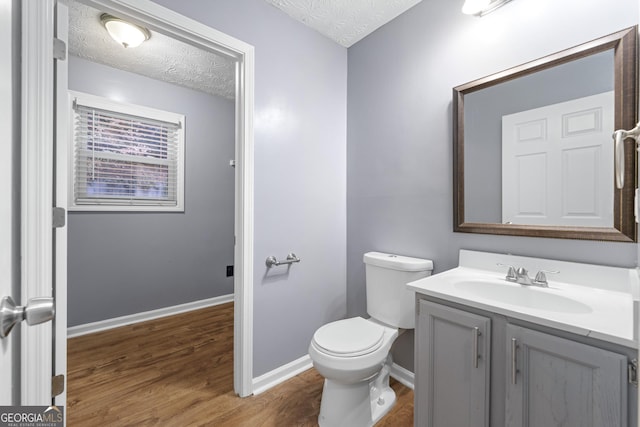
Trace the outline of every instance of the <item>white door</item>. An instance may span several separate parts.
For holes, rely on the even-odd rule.
[[[0,0],[0,58],[4,58],[0,63],[0,138],[2,150],[0,157],[0,196],[4,202],[0,203],[0,298],[14,295],[15,272],[13,266],[19,256],[16,252],[14,247],[15,237],[11,235],[16,222],[12,214],[14,203],[6,203],[12,198],[13,188],[17,184],[14,178],[14,166],[12,161],[15,149],[13,136],[14,130],[13,122],[14,114],[12,104],[14,97],[12,90],[12,61],[6,58],[12,58],[12,31],[17,23],[12,23],[12,0]],[[15,334],[0,339],[0,398],[0,405],[11,405],[16,403],[13,393],[13,386],[16,382],[13,355],[17,351]]]
[[[504,116],[502,122],[502,223],[548,225],[613,227],[613,147],[611,136],[614,129],[614,92],[604,93]]]
[[[56,356],[66,351],[66,337],[55,340],[52,318],[55,292],[53,257],[54,234],[65,236],[63,227],[59,233],[54,233],[53,213],[54,191],[54,128],[53,124],[54,74],[53,44],[55,0],[21,2],[10,0],[0,0],[0,53],[5,60],[0,65],[0,132],[3,138],[3,152],[0,158],[0,190],[3,197],[12,203],[1,203],[0,211],[0,296],[13,295],[16,303],[26,306],[26,319],[1,340],[0,397],[2,404],[48,406],[52,404],[52,374],[59,373],[58,367],[65,362]],[[59,302],[57,327],[66,326],[66,308],[64,294]],[[11,73],[21,68],[22,85],[14,85]],[[18,52],[11,52],[12,44],[21,38],[21,45]],[[19,144],[12,136],[20,131]],[[19,98],[21,104],[19,112],[15,107]],[[21,17],[15,12],[19,4]],[[8,311],[5,304],[4,320]]]

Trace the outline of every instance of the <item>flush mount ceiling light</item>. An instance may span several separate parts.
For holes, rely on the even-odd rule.
[[[136,47],[149,39],[151,35],[148,29],[125,21],[121,19],[105,13],[100,16],[100,20],[109,34],[114,40],[125,48]]]
[[[463,14],[473,15],[481,17],[493,11],[507,3],[512,0],[465,0],[462,10]]]

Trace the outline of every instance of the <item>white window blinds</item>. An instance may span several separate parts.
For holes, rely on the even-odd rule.
[[[182,208],[182,188],[183,174],[182,157],[184,140],[182,125],[184,117],[176,114],[130,105],[121,104],[92,96],[76,95],[73,104],[74,129],[73,188],[74,202],[77,207],[91,205],[109,207],[118,206],[167,207]]]

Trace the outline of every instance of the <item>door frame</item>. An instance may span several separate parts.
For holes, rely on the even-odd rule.
[[[253,213],[254,134],[253,129],[254,101],[254,47],[248,44],[148,0],[78,0],[85,4],[105,12],[128,19],[153,31],[159,31],[176,39],[230,58],[236,62],[235,212],[234,283],[234,390],[242,398],[253,393]],[[55,0],[23,1],[23,70],[22,77],[23,151],[22,156],[23,200],[21,216],[23,223],[22,243],[27,248],[42,248],[31,252],[23,248],[23,288],[33,295],[51,285],[51,270],[52,234],[44,231],[51,226],[52,191],[42,191],[53,188],[53,88],[54,78],[51,39],[53,32],[53,9]],[[38,360],[34,355],[43,354],[40,350],[46,348],[46,334],[23,343],[21,359],[23,364],[23,398],[30,402],[38,393],[37,377],[50,377],[51,361]],[[56,243],[56,252],[63,252],[55,262],[66,261],[66,248]],[[59,281],[56,286],[64,291],[59,296],[66,296],[66,281]],[[58,180],[69,180],[68,174],[58,170]],[[41,281],[24,279],[25,274],[40,277]],[[33,380],[31,384],[25,384],[25,370]],[[25,353],[25,343],[32,347]],[[66,341],[55,346],[66,346]]]

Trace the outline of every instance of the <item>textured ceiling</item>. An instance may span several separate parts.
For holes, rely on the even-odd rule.
[[[231,99],[235,97],[235,65],[233,61],[215,54],[178,41],[153,31],[150,40],[135,48],[125,49],[112,40],[100,22],[100,11],[70,0],[66,2],[69,6],[69,53],[76,56],[155,79]]]
[[[423,0],[264,0],[282,10],[295,19],[314,29],[345,47],[349,47],[418,3]]]
[[[66,0],[69,7],[69,54],[159,80],[179,85],[211,94],[233,99],[235,95],[235,65],[233,61],[154,32],[149,40],[136,48],[125,49],[112,40],[100,22],[100,11],[71,0]],[[350,46],[423,0],[264,0],[345,47]]]

